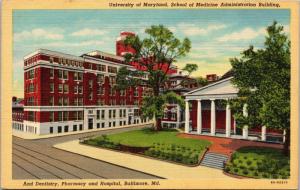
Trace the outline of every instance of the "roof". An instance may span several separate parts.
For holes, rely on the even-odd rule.
[[[223,79],[207,85],[196,89],[184,94],[185,97],[186,95],[186,99],[192,99],[190,100],[197,99],[222,99],[233,98],[237,97],[238,89],[235,85],[233,85],[231,81],[233,77],[229,77],[224,79]]]

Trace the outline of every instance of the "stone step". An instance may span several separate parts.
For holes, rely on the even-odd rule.
[[[221,154],[212,152],[209,152],[205,154],[208,156],[215,156],[219,157],[228,158],[228,156],[226,155]]]
[[[211,152],[207,152],[209,153],[206,153],[200,165],[213,168],[222,169],[224,168],[224,161],[225,163],[228,159],[228,156],[216,153]]]

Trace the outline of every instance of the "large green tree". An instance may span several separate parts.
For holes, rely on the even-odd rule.
[[[130,36],[125,39],[124,44],[131,47],[135,50],[135,54],[126,54],[125,59],[127,63],[134,62],[143,68],[143,72],[134,70],[129,70],[125,68],[120,69],[117,76],[117,88],[122,89],[130,87],[134,87],[142,83],[151,89],[152,94],[144,99],[141,107],[142,113],[144,117],[155,118],[156,122],[155,126],[157,130],[161,129],[161,119],[163,115],[163,109],[170,101],[179,103],[181,105],[182,101],[181,97],[172,92],[168,92],[166,83],[168,80],[168,74],[171,68],[172,64],[176,62],[180,58],[185,56],[191,50],[191,41],[187,38],[180,40],[175,37],[173,33],[167,28],[162,25],[154,25],[145,30],[146,36],[143,40],[138,36]],[[188,78],[190,74],[198,68],[196,64],[188,64],[183,69],[189,74],[185,77]],[[148,80],[141,80],[141,75],[148,74]]]
[[[290,135],[290,54],[290,41],[287,35],[283,32],[284,28],[275,22],[266,28],[267,34],[265,38],[264,47],[260,49],[256,49],[252,46],[241,53],[241,58],[234,58],[230,60],[231,62],[234,77],[233,82],[239,89],[239,98],[232,101],[232,106],[235,112],[238,126],[241,127],[246,124],[250,127],[255,127],[261,125],[268,127],[266,128],[285,130],[286,132],[286,140],[284,146],[284,153],[289,155]],[[244,117],[242,113],[242,108],[245,103],[248,105],[248,117]]]

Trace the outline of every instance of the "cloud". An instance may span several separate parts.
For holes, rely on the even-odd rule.
[[[104,41],[102,41],[90,40],[90,41],[74,42],[55,42],[44,44],[45,47],[79,47],[86,46],[99,45],[103,45],[104,43]]]
[[[228,26],[224,24],[213,24],[206,26],[208,27],[202,28],[204,27],[199,27],[194,24],[180,23],[179,25],[178,23],[178,28],[186,35],[192,36],[201,35],[206,35],[213,31],[214,31],[226,28]]]
[[[247,40],[254,39],[260,36],[266,35],[266,31],[265,28],[260,28],[257,30],[248,27],[238,32],[234,32],[230,34],[227,34],[221,37],[217,38],[217,41],[221,42],[234,41]]]
[[[17,33],[14,34],[14,40],[16,41],[20,41],[28,39],[41,39],[56,40],[60,40],[64,38],[64,35],[57,31],[53,31],[55,30],[53,29],[48,30],[50,29],[35,28],[30,31],[25,30],[21,32]]]
[[[96,29],[84,28],[84,29],[71,33],[71,36],[99,36],[103,35],[107,33],[107,31],[103,30]]]

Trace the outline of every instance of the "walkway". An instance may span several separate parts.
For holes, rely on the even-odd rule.
[[[222,137],[198,135],[189,134],[185,134],[181,133],[183,134],[179,134],[179,137],[188,138],[199,139],[211,141],[213,143],[209,149],[210,152],[213,152],[230,156],[236,150],[242,147],[250,146],[265,147],[277,148],[279,149],[283,148],[283,145],[279,144],[268,143],[255,141],[237,139],[227,138]]]
[[[219,179],[232,178],[224,174],[222,170],[214,169],[206,167],[200,166],[192,167],[175,164],[167,162],[144,157],[135,155],[108,150],[79,144],[78,140],[57,144],[53,147],[92,158],[114,164],[128,168],[144,172],[150,174],[162,177],[168,179]]]

